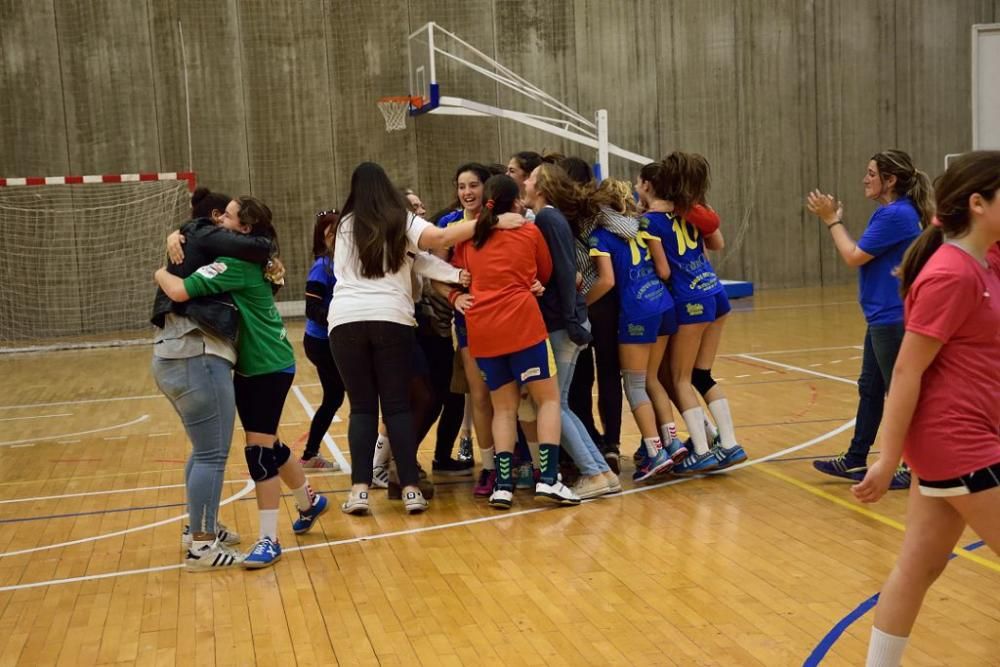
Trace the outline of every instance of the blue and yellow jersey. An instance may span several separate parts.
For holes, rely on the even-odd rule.
[[[589,237],[590,256],[609,256],[612,263],[622,311],[630,322],[649,318],[673,308],[674,302],[664,283],[657,275],[648,248],[647,240],[650,234],[640,231],[636,237],[627,240],[606,229],[597,227]]]
[[[660,239],[671,269],[670,286],[674,299],[679,302],[688,302],[719,293],[724,289],[705,253],[703,239],[697,227],[678,216],[660,212],[646,212],[640,220],[640,230]]]

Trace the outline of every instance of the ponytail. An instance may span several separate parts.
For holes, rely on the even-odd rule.
[[[509,176],[501,174],[490,177],[484,184],[484,204],[476,221],[472,242],[475,249],[480,249],[487,242],[499,220],[499,215],[512,211],[519,196],[519,185]]]
[[[920,217],[920,224],[922,229],[928,228],[931,224],[934,214],[933,190],[929,176],[924,172],[920,170],[915,170],[912,185],[906,194],[912,201]]]
[[[944,236],[942,228],[932,223],[928,225],[906,251],[899,269],[899,276],[902,295],[904,299],[923,267],[931,257],[943,244]]]

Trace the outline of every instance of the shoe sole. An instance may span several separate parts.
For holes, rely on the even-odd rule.
[[[600,497],[608,494],[611,492],[609,488],[605,488],[600,490],[594,491],[584,494],[577,493],[578,497],[582,500],[592,499]]]
[[[342,513],[350,515],[365,515],[369,513],[369,509],[368,506],[355,506],[350,508],[346,508],[342,506],[341,509]]]
[[[554,503],[558,505],[579,505],[581,501],[578,499],[568,499],[554,494],[538,493],[536,492],[534,497],[538,500]]]
[[[685,446],[674,453],[670,455],[675,465],[681,462],[690,453]]]
[[[675,464],[673,460],[668,458],[669,459],[638,478],[633,478],[633,482],[643,482],[659,474],[667,472],[673,468]]]
[[[421,506],[405,507],[408,514],[413,515],[420,514],[428,510],[428,506],[423,505]]]
[[[673,475],[681,477],[686,477],[695,476],[719,470],[721,469],[718,464],[697,470],[683,471],[673,470]]]
[[[259,563],[252,561],[243,561],[242,566],[243,564],[244,569],[261,569],[269,567],[281,560],[282,554],[278,554],[275,558],[270,561],[266,563]]]
[[[491,500],[487,502],[492,508],[503,510],[508,510],[512,507],[512,503],[504,500]]]
[[[293,526],[293,532],[296,534],[304,534],[310,531],[317,520],[324,514],[329,510],[330,506],[329,499],[326,504],[320,512],[314,516],[307,527],[300,529],[295,529]]]

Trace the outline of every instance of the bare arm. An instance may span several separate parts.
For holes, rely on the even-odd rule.
[[[714,232],[703,237],[706,250],[719,251],[725,248],[725,244],[721,228],[714,231]]]
[[[874,257],[860,249],[842,222],[843,210],[843,205],[831,195],[824,194],[816,189],[807,196],[807,209],[820,219],[830,232],[834,243],[839,253],[846,264],[851,267],[859,267],[871,261]]]
[[[876,502],[887,490],[892,477],[901,459],[905,437],[910,426],[920,393],[922,376],[939,352],[943,344],[935,338],[911,332],[906,332],[895,364],[881,428],[880,458],[869,469],[863,481],[852,488],[855,496],[863,502]]]
[[[420,234],[418,246],[421,250],[442,250],[453,246],[460,242],[471,239],[474,233],[476,221],[471,220],[449,225],[446,229],[433,226],[427,228]],[[522,226],[526,221],[520,214],[506,213],[498,217],[497,229],[512,229]]]
[[[671,273],[670,267],[661,240],[652,236],[647,236],[647,245],[657,274],[660,279],[664,281],[669,280]]]
[[[588,306],[594,303],[609,292],[615,286],[615,280],[612,262],[610,257],[606,255],[591,255],[598,272],[598,278],[591,288],[585,296],[585,301]]]
[[[154,278],[160,287],[168,297],[175,302],[184,302],[189,301],[190,297],[185,287],[183,279],[177,276],[172,275],[164,268],[160,268],[154,273]]]

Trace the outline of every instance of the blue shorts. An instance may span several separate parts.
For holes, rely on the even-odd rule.
[[[455,311],[454,316],[454,328],[457,341],[457,347],[460,349],[468,347],[468,335],[466,319],[462,313]]]
[[[630,320],[621,312],[619,318],[618,343],[623,344],[647,344],[654,343],[659,336],[667,336],[675,334],[677,330],[676,315],[672,309],[661,314],[638,320]]]
[[[547,339],[525,349],[510,354],[493,357],[477,357],[476,362],[482,376],[490,391],[494,391],[512,382],[518,382],[520,386],[532,381],[556,377],[556,368],[555,359]]]
[[[713,322],[729,313],[731,308],[728,298],[723,290],[715,294],[691,301],[676,303],[676,315],[678,324],[683,325]]]

